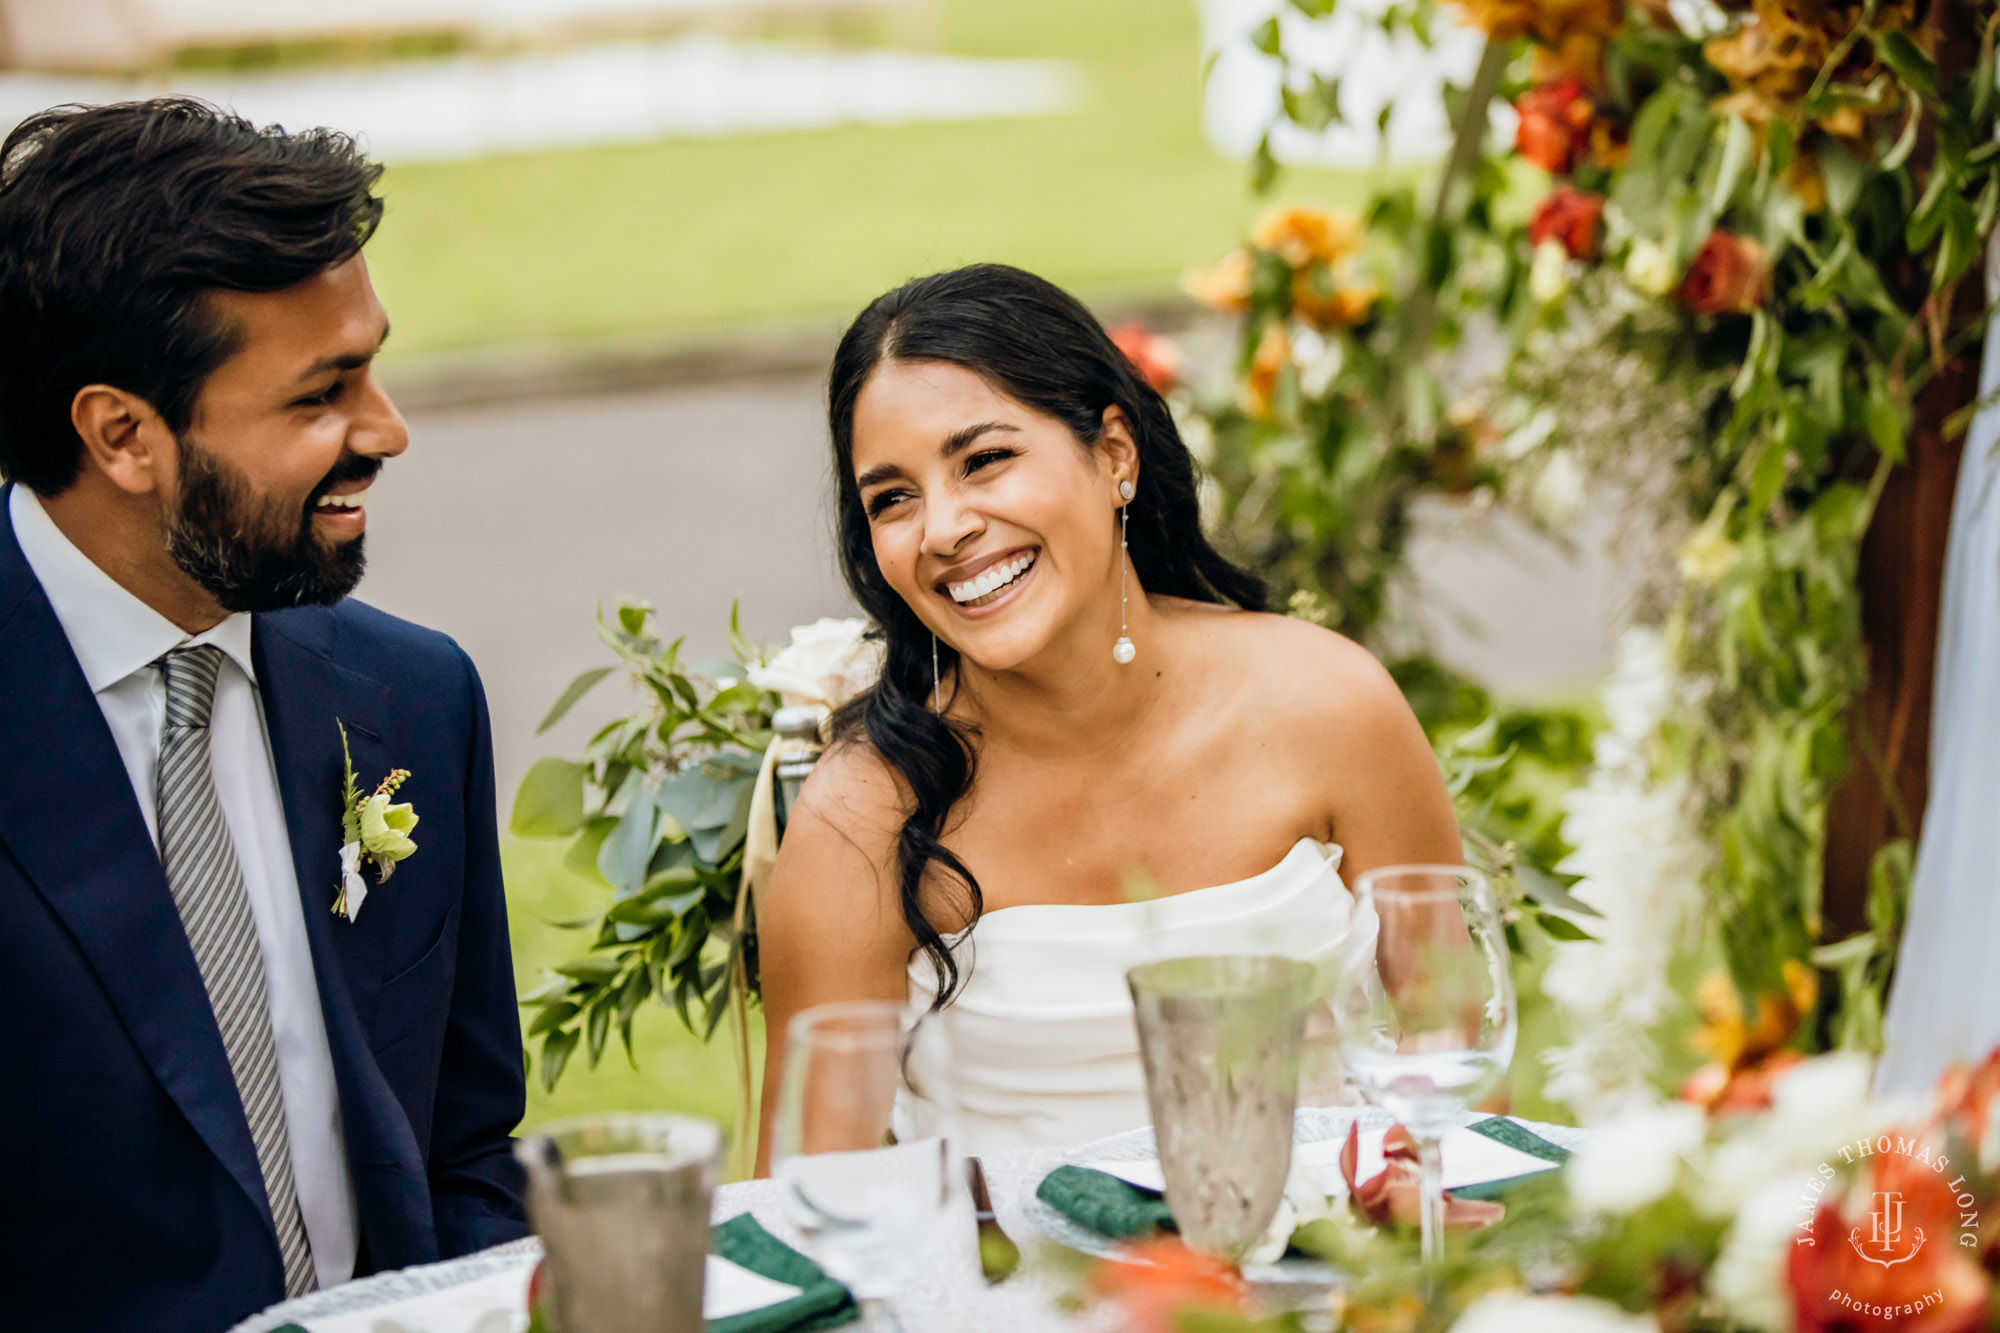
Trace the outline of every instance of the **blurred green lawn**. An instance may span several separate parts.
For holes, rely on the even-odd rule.
[[[1161,296],[1187,267],[1207,262],[1236,241],[1264,206],[1248,196],[1246,166],[1215,155],[1201,135],[1199,39],[1194,0],[936,0],[944,52],[970,56],[1073,60],[1083,72],[1083,104],[1066,115],[685,140],[396,168],[385,177],[386,221],[368,253],[375,278],[397,326],[391,356],[482,346],[624,336],[798,318],[834,321],[905,278],[981,259],[1016,263],[1101,300]],[[1285,179],[1284,195],[1333,203],[1360,201],[1363,176],[1303,171]]]

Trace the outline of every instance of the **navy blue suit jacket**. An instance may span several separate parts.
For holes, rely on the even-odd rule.
[[[49,602],[22,556],[0,487],[0,1326],[71,1333],[214,1333],[284,1296],[280,1255],[251,1137],[196,964],[114,740]],[[448,1258],[526,1234],[521,1186],[509,1139],[524,1110],[524,1074],[498,853],[489,721],[473,664],[450,639],[351,601],[255,616],[252,649],[335,1072],[365,1272]],[[350,922],[331,915],[339,868],[342,762],[338,718],[364,785],[397,766],[412,772],[400,795],[419,812],[418,849]]]

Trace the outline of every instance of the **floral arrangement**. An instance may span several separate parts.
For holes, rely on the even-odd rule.
[[[1319,1251],[1356,1277],[1324,1308],[1256,1318],[1249,1291],[1233,1271],[1163,1239],[1091,1273],[1090,1292],[1117,1305],[1131,1333],[1296,1333],[1337,1324],[1364,1333],[1529,1333],[1671,1333],[1675,1330],[1805,1333],[1836,1329],[1967,1331],[1989,1328],[2000,1315],[1992,1273],[2000,1269],[2000,1051],[1977,1069],[1956,1069],[1942,1081],[1929,1108],[1870,1101],[1870,1060],[1845,1052],[1790,1062],[1764,1086],[1762,1099],[1707,1113],[1686,1102],[1633,1102],[1601,1125],[1564,1167],[1509,1191],[1506,1219],[1483,1229],[1454,1231],[1442,1282],[1421,1279],[1409,1219],[1391,1207],[1365,1205],[1394,1186],[1371,1180],[1331,1203],[1337,1219],[1297,1230],[1292,1243]]]
[[[1988,0],[1826,0],[1454,0],[1395,0],[1379,13],[1384,30],[1423,39],[1448,15],[1485,33],[1484,54],[1468,85],[1448,90],[1456,142],[1427,198],[1402,185],[1380,191],[1352,222],[1286,209],[1187,288],[1244,321],[1235,397],[1196,412],[1233,544],[1352,632],[1378,634],[1413,495],[1429,489],[1522,508],[1561,534],[1590,493],[1625,496],[1632,532],[1661,534],[1653,579],[1603,699],[1610,726],[1562,817],[1576,897],[1597,911],[1586,939],[1561,944],[1547,984],[1568,1018],[1569,1041],[1551,1054],[1554,1092],[1592,1116],[1644,1097],[1660,1066],[1651,1033],[1674,1008],[1669,965],[1713,949],[1747,1029],[1778,1013],[1792,1047],[1875,1046],[1907,881],[1909,821],[1892,791],[1900,734],[1871,734],[1854,707],[1866,684],[1859,571],[1861,544],[1893,471],[1914,453],[1937,457],[1971,418],[1971,361],[1986,322],[1976,269],[2000,208],[1994,5]],[[1829,797],[1856,762],[1873,768],[1903,833],[1878,849],[1859,933],[1822,902]],[[1299,31],[1332,11],[1326,0],[1295,0],[1252,38],[1284,71],[1280,115],[1311,130],[1339,116],[1338,73],[1291,60]]]
[[[632,1018],[649,997],[670,1004],[689,1029],[708,1039],[731,1011],[741,1018],[756,986],[753,892],[760,867],[767,873],[783,812],[772,803],[768,757],[777,753],[773,714],[783,703],[830,710],[872,682],[879,671],[879,647],[860,620],[823,620],[794,630],[788,647],[769,654],[746,640],[733,613],[728,636],[734,659],[695,668],[682,665],[679,640],[662,640],[646,604],[622,603],[598,631],[619,662],[585,671],[566,689],[539,728],[544,732],[621,665],[639,704],[597,730],[579,759],[543,758],[528,771],[516,797],[510,827],[521,836],[569,839],[565,865],[598,880],[611,891],[606,910],[573,925],[593,932],[588,950],[549,972],[544,985],[523,997],[542,1082],[552,1089],[579,1045],[594,1068],[615,1027],[629,1054]],[[738,1027],[738,1051],[747,1064],[747,1027]]]

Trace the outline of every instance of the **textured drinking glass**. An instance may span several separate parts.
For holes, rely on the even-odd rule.
[[[1314,969],[1295,960],[1262,956],[1218,956],[1166,960],[1133,968],[1127,973],[1167,1201],[1183,1240],[1194,1250],[1234,1263],[1257,1242],[1281,1203],[1290,1163],[1306,1004]]]
[[[860,1001],[819,1006],[799,1013],[787,1028],[784,1067],[773,1127],[772,1172],[813,1257],[855,1295],[872,1327],[894,1327],[887,1302],[912,1272],[940,1257],[941,1245],[954,1235],[969,1245],[974,1232],[956,1140],[951,1059],[940,1025],[923,1013],[892,1002]]]
[[[547,1258],[547,1316],[555,1333],[701,1333],[703,1284],[709,1241],[710,1200],[718,1174],[722,1133],[711,1121],[676,1115],[632,1113],[589,1116],[555,1122],[522,1139],[516,1150],[528,1176],[530,1213]]]
[[[1498,1091],[1511,1063],[1516,1037],[1516,1010],[1507,945],[1491,889],[1483,876],[1462,866],[1385,866],[1361,875],[1356,883],[1357,923],[1372,923],[1373,936],[1343,979],[1338,1008],[1341,1052],[1350,1075],[1366,1100],[1393,1113],[1417,1142],[1422,1173],[1421,1214],[1423,1255],[1433,1265],[1442,1258],[1443,1213],[1440,1138],[1469,1108]]]

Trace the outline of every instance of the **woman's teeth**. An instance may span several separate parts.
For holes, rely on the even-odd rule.
[[[363,507],[368,494],[367,489],[344,495],[323,495],[316,503],[315,508],[321,510],[351,510]]]
[[[996,594],[1017,580],[1035,563],[1036,555],[1032,552],[990,568],[978,576],[962,583],[947,584],[947,589],[954,601],[964,606]]]

